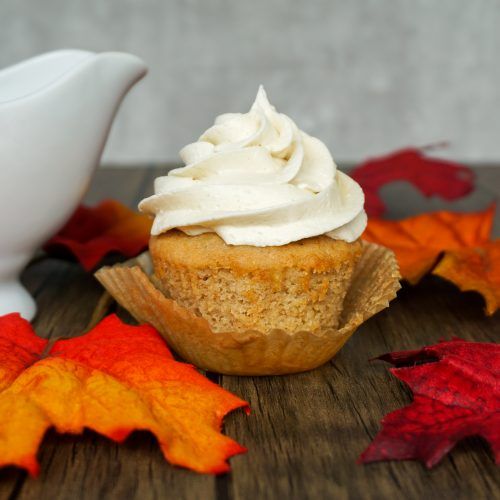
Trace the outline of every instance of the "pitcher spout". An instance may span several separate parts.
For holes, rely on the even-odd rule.
[[[143,61],[138,57],[132,54],[117,52],[107,52],[96,55],[95,62],[96,77],[100,79],[102,83],[103,90],[107,90],[111,99],[113,95],[119,101],[127,93],[129,89],[147,73],[147,67]]]

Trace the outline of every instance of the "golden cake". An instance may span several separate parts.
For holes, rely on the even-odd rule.
[[[347,292],[355,266],[361,255],[361,241],[349,243],[333,240],[325,236],[304,239],[281,246],[263,247],[243,246],[229,246],[215,233],[207,233],[196,236],[188,236],[176,229],[152,238],[150,242],[150,251],[154,266],[154,273],[165,292],[180,305],[206,319],[213,332],[257,330],[265,332],[280,328],[292,333],[303,330],[313,331],[338,326],[345,296]]]

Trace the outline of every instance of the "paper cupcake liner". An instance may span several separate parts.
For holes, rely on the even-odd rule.
[[[148,252],[125,263],[103,268],[96,272],[95,276],[120,305],[127,309],[138,322],[152,324],[164,337],[169,345],[184,359],[203,369],[224,374],[239,375],[276,375],[306,371],[317,367],[332,359],[361,323],[388,306],[400,287],[400,274],[394,254],[388,248],[365,242],[362,256],[354,271],[350,287],[345,299],[340,328],[315,331],[303,331],[292,333],[277,329],[265,333],[257,331],[213,333],[206,320],[180,305],[162,293],[160,284],[155,282],[151,260]]]

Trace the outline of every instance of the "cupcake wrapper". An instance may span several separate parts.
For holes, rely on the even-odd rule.
[[[349,290],[345,299],[340,328],[290,333],[282,330],[274,330],[265,333],[257,331],[213,333],[207,321],[181,306],[161,292],[152,274],[153,268],[148,252],[125,263],[103,268],[96,272],[95,276],[120,305],[127,309],[138,322],[152,324],[164,337],[169,345],[184,359],[205,370],[232,375],[275,375],[306,371],[324,364],[336,354],[361,323],[388,306],[400,287],[400,276],[398,266],[393,252],[384,247],[365,242],[362,256],[355,269]]]

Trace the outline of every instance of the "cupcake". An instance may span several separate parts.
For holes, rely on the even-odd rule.
[[[328,149],[323,142],[300,130],[288,116],[279,113],[269,102],[261,86],[249,113],[227,113],[216,118],[214,125],[202,134],[198,141],[184,147],[179,153],[185,165],[155,180],[155,194],[139,203],[140,210],[154,217],[149,248],[154,272],[149,280],[156,286],[145,301],[155,302],[162,311],[145,315],[135,306],[135,315],[158,326],[176,350],[199,366],[221,372],[253,374],[284,373],[309,369],[328,360],[346,339],[338,337],[347,320],[345,304],[357,302],[348,296],[366,248],[359,238],[367,223],[362,190],[356,182],[338,170]],[[390,291],[380,300],[385,306],[398,288],[397,274],[390,270]]]

